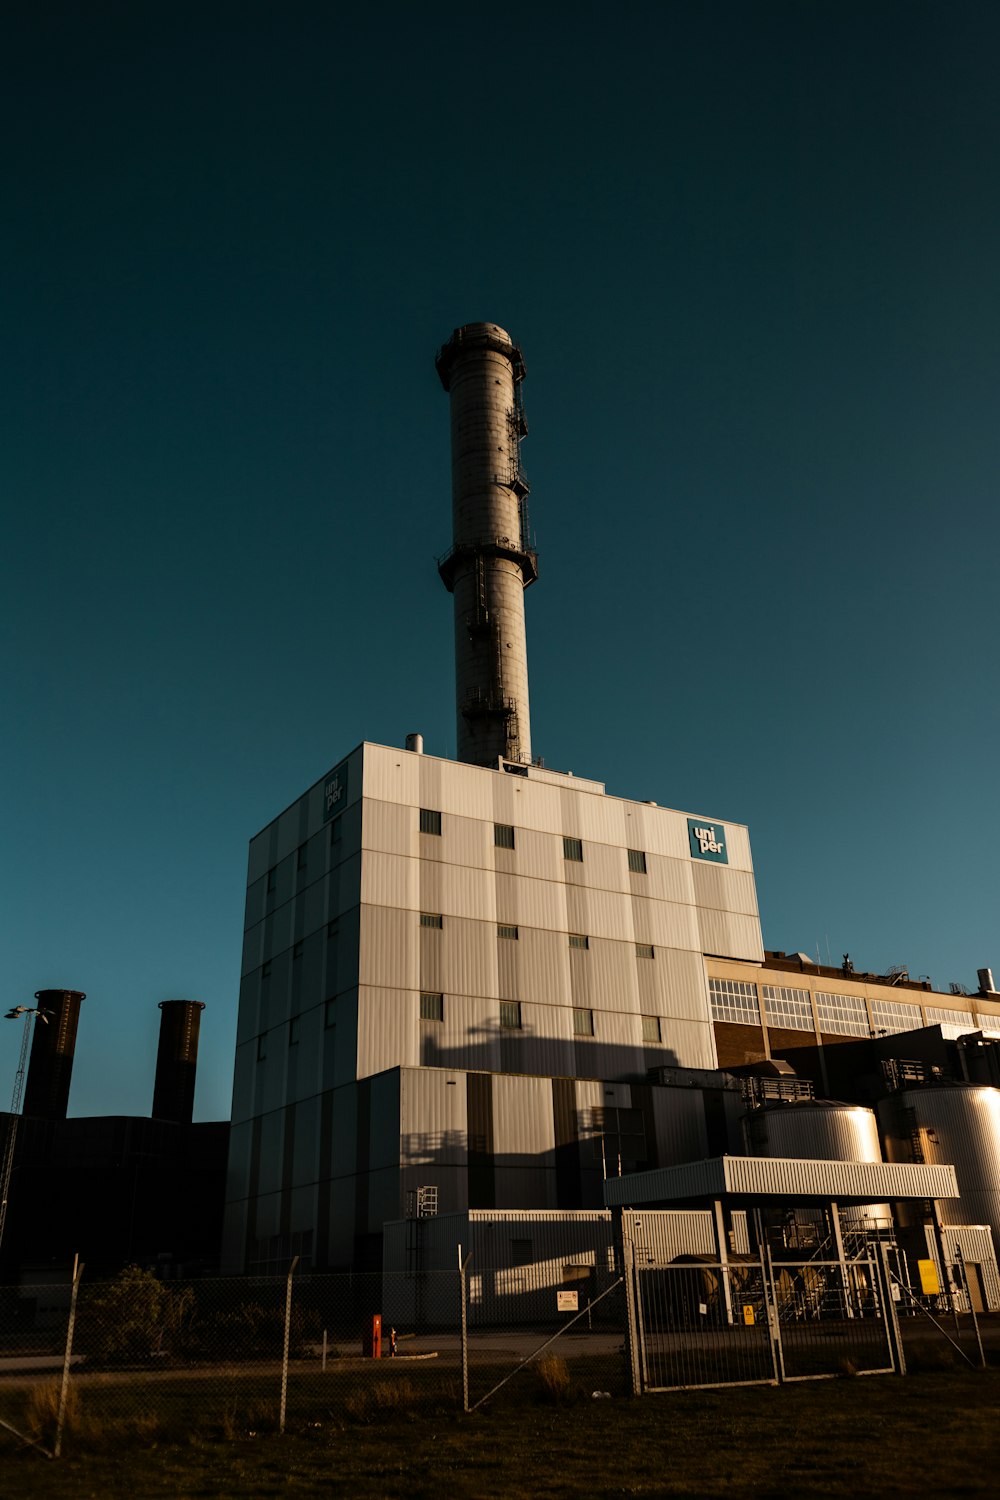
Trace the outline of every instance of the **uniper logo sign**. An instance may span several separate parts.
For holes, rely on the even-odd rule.
[[[709,824],[703,820],[688,818],[688,826],[691,855],[695,858],[728,864],[728,855],[726,846],[724,826],[717,824]]]

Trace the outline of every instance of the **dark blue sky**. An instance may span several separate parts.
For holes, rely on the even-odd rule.
[[[606,780],[610,791],[750,824],[766,943],[969,984],[1000,955],[997,931],[998,720],[995,611],[1000,371],[1000,12],[994,3],[797,3],[410,5],[20,2],[5,11],[1,93],[5,141],[1,482],[6,521],[3,963],[5,1006],[51,985],[86,989],[71,1112],[149,1112],[160,998],[205,1000],[198,1115],[228,1115],[248,838],[362,738],[393,743],[420,728],[432,754],[454,754],[450,605],[433,563],[449,543],[448,411],[431,361],[456,324],[498,320],[524,345],[530,434],[524,452],[543,573],[527,597],[534,748],[551,766]],[[18,1035],[0,1033],[0,1106],[10,1090]]]

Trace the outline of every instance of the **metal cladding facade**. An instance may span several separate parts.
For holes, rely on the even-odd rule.
[[[703,955],[706,950],[760,962],[763,956],[748,836],[740,824],[713,824],[729,862],[702,869],[685,813],[606,795],[602,784],[530,766],[483,768],[368,743],[355,750],[251,842],[235,1074],[225,1266],[263,1271],[298,1253],[318,1267],[359,1265],[385,1221],[403,1216],[411,1190],[435,1184],[442,1213],[476,1208],[573,1209],[601,1204],[602,1173],[726,1149],[723,1089],[713,1073],[706,1088],[656,1086],[647,1080],[651,1067],[713,1071],[716,1059]]]
[[[520,458],[520,443],[527,430],[520,393],[525,371],[522,353],[505,330],[491,323],[473,323],[457,329],[437,355],[436,366],[451,403],[453,545],[439,563],[440,576],[454,597],[458,761],[494,768],[500,758],[519,763],[531,762],[531,745],[523,591],[537,577],[537,557],[530,540],[527,512],[527,485]]]
[[[53,1120],[66,1119],[81,1003],[86,997],[83,992],[64,990],[43,990],[35,993],[39,1009],[49,1013],[46,1019],[36,1016],[22,1110],[24,1115]]]
[[[944,1224],[975,1223],[991,1225],[995,1248],[1000,1256],[1000,1090],[989,1087],[956,1085],[914,1089],[892,1095],[878,1109],[891,1160],[913,1160],[916,1155],[926,1163],[953,1163],[962,1200],[941,1205],[941,1217]]]
[[[161,1018],[152,1110],[153,1118],[188,1124],[192,1122],[201,1013],[205,1007],[202,1002],[176,999],[160,1002]]]

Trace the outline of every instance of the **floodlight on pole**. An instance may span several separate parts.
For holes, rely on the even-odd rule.
[[[5,1012],[4,1019],[17,1020],[23,1018],[22,1036],[18,1064],[15,1076],[7,1134],[2,1164],[0,1168],[0,1245],[2,1243],[8,1205],[9,1189],[12,1172],[25,1075],[26,1061],[35,1018],[48,1025],[52,1012],[46,1008],[17,1005]]]

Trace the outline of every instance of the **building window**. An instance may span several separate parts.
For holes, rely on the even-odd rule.
[[[521,1005],[519,1001],[500,1001],[500,1025],[502,1029],[521,1029],[522,1024],[521,1015]]]
[[[267,893],[274,893],[276,889],[276,867],[272,867],[267,871],[266,882],[266,889]]]
[[[441,811],[421,808],[419,814],[419,828],[421,833],[440,836],[442,831]]]
[[[634,873],[647,874],[646,856],[644,851],[632,849],[628,849],[628,869]]]
[[[573,1014],[573,1031],[575,1036],[594,1036],[593,1010],[574,1007]]]
[[[508,939],[518,940],[519,932],[517,925],[498,923],[497,928],[498,937]]]
[[[420,1020],[443,1021],[443,994],[437,993],[421,993],[420,998]]]
[[[342,838],[342,816],[339,816],[332,821],[330,828],[330,839],[331,847],[340,843]]]
[[[568,861],[583,862],[583,853],[582,842],[579,838],[563,837],[564,859]]]
[[[815,1030],[809,990],[779,986],[764,985],[762,989],[767,1025],[810,1031]]]
[[[642,1023],[642,1038],[645,1043],[659,1043],[661,1039],[661,1031],[660,1020],[657,1016],[643,1015],[641,1019]]]
[[[495,846],[508,849],[515,849],[515,826],[495,823],[494,828]]]
[[[927,1025],[937,1024],[941,1026],[943,1035],[946,1039],[955,1040],[967,1034],[974,1029],[974,1019],[970,1011],[930,1007],[925,1007],[924,1014]]]
[[[297,1045],[300,1039],[300,1017],[292,1017],[289,1023],[289,1035],[288,1039],[290,1047]]]
[[[303,953],[303,941],[296,941],[293,947],[293,960],[297,960],[301,958]]]
[[[297,869],[302,870],[306,868],[307,864],[307,853],[308,845],[304,843],[298,847],[297,854]]]
[[[267,1055],[267,1034],[263,1033],[258,1036],[257,1043],[257,1061],[261,1062],[265,1060]]]
[[[820,1033],[861,1037],[869,1036],[871,1027],[864,999],[859,996],[834,993],[816,992],[815,1001]]]
[[[744,1024],[761,1025],[761,1020],[757,990],[755,983],[735,980],[710,978],[709,983],[712,1016],[714,1021],[726,1021]]]
[[[441,913],[421,912],[420,917],[420,927],[440,929],[443,927],[443,917]]]
[[[586,934],[569,933],[569,944],[570,948],[581,949],[589,949],[589,938]]]
[[[331,1029],[335,1027],[336,1006],[336,1002],[335,998],[330,998],[325,1001],[324,1016],[324,1029]]]
[[[869,1003],[871,1008],[872,1025],[875,1032],[897,1033],[919,1028],[923,1025],[919,1005],[871,999]]]
[[[271,978],[272,966],[271,961],[266,961],[261,968],[261,977],[265,980]]]
[[[636,955],[641,958],[652,959],[655,957],[654,945],[636,942],[635,947]]]

